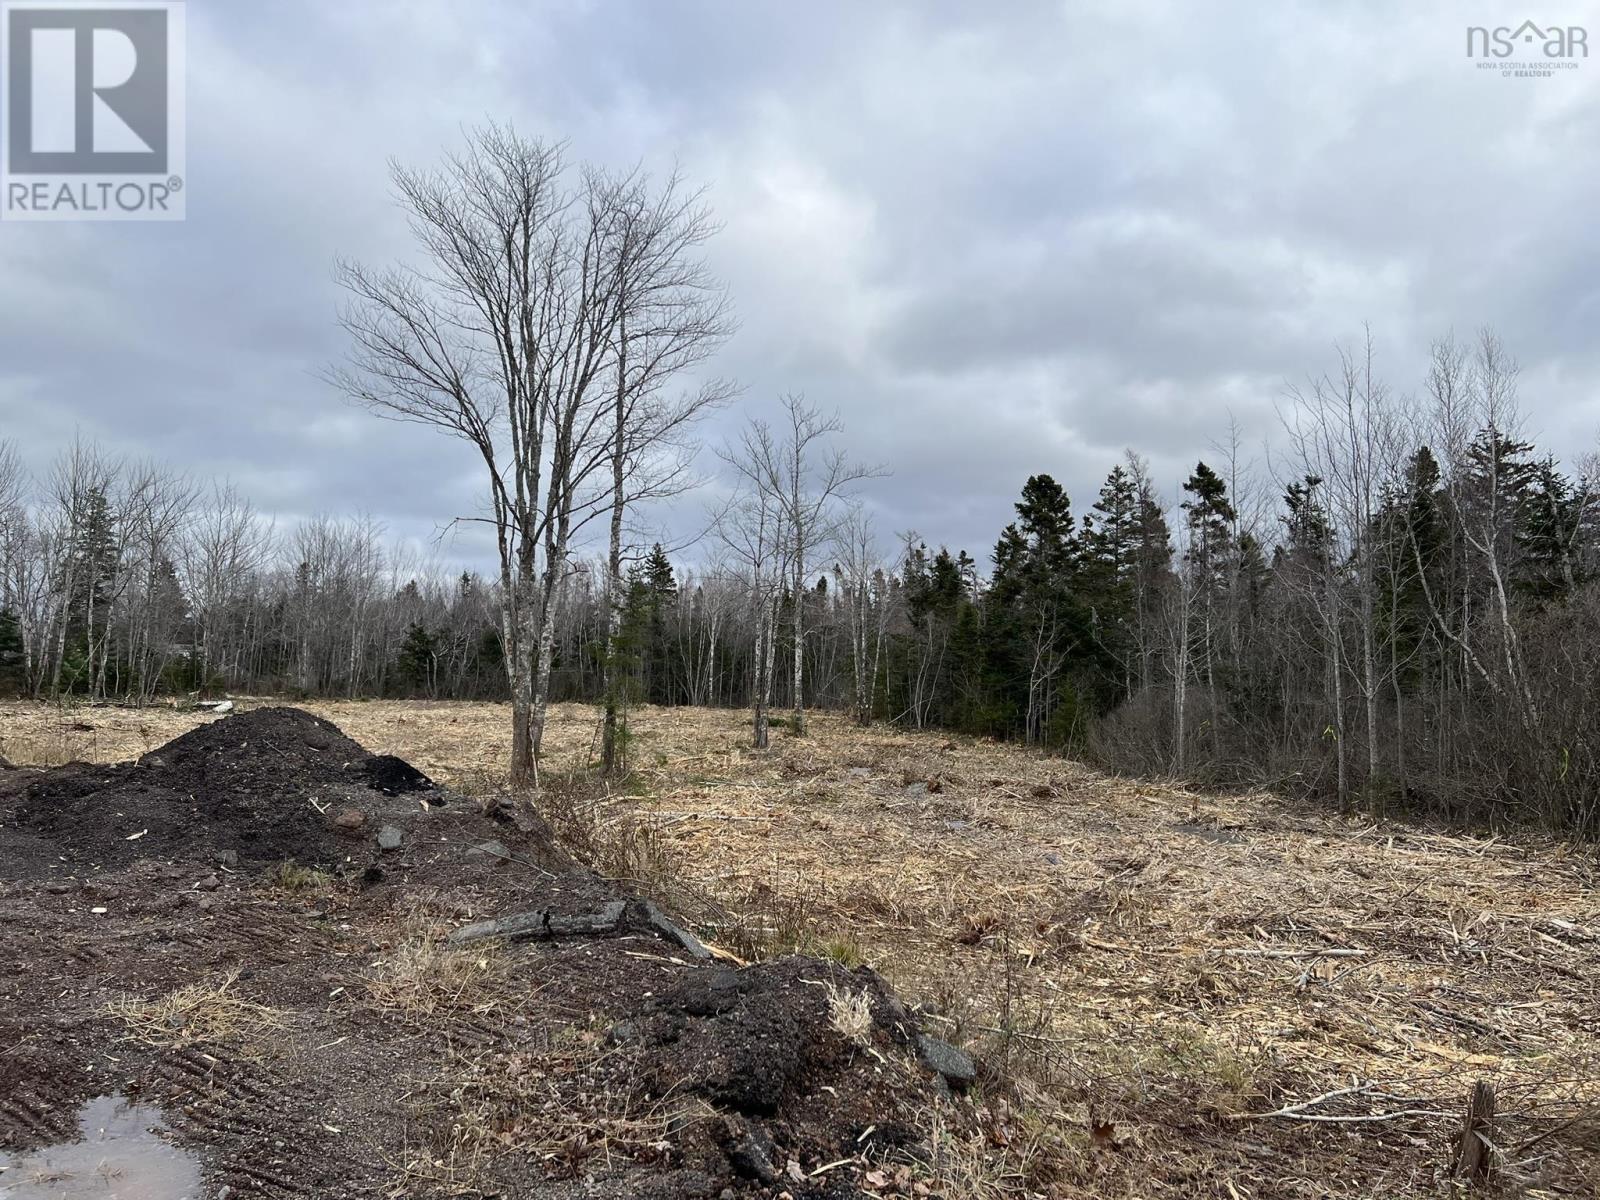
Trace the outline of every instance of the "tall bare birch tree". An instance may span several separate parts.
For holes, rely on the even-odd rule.
[[[629,207],[639,193],[595,170],[568,171],[563,146],[523,137],[510,128],[492,125],[470,132],[465,148],[431,171],[392,166],[392,180],[420,252],[420,262],[376,270],[341,262],[336,277],[349,295],[340,318],[353,343],[349,363],[329,373],[343,392],[381,416],[433,426],[469,442],[485,466],[489,513],[472,518],[493,528],[500,568],[501,634],[513,712],[512,784],[533,784],[548,702],[555,632],[551,615],[572,566],[571,549],[587,523],[617,509],[616,468],[643,457],[644,424],[629,424],[628,412],[654,393],[639,368],[618,364],[621,350],[644,345],[660,317],[660,293],[628,281],[679,279],[704,235],[631,240],[618,232],[639,226]],[[692,358],[665,354],[650,380],[656,388]],[[646,244],[657,257],[645,271],[633,253]],[[700,219],[693,204],[678,216]]]

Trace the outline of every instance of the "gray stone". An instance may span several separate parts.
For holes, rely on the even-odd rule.
[[[202,891],[213,891],[218,890],[221,886],[221,882],[218,876],[214,875],[208,875],[195,883],[195,889]]]
[[[700,960],[710,960],[713,956],[711,951],[694,935],[673,923],[652,901],[644,901],[642,905],[646,923],[653,930],[681,948],[692,958]]]
[[[218,862],[224,866],[233,867],[238,865],[238,854],[236,850],[232,849],[227,849],[220,852],[217,856]]]
[[[936,1072],[955,1088],[964,1089],[976,1080],[976,1066],[969,1054],[946,1042],[923,1034],[918,1037],[918,1052],[925,1066]]]
[[[727,1159],[738,1173],[765,1183],[776,1182],[779,1173],[773,1161],[776,1148],[769,1135],[759,1125],[751,1125],[728,1146]]]
[[[917,782],[905,786],[903,793],[907,798],[919,798],[927,796],[930,790],[926,782]]]
[[[397,850],[401,847],[403,840],[403,833],[398,827],[386,824],[380,827],[377,834],[377,843],[380,850],[389,851]]]
[[[467,852],[467,858],[480,858],[489,857],[504,860],[511,860],[511,851],[500,840],[490,840],[471,847]]]
[[[636,1021],[623,1021],[611,1028],[609,1035],[611,1042],[616,1045],[626,1045],[641,1041],[644,1034]]]

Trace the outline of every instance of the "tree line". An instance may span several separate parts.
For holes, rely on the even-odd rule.
[[[1574,477],[1519,434],[1516,365],[1490,333],[1466,346],[1448,338],[1434,344],[1420,400],[1395,395],[1376,377],[1370,343],[1288,400],[1278,462],[1241,463],[1237,437],[1165,495],[1135,453],[1114,465],[1082,514],[1050,474],[1031,476],[986,561],[907,535],[884,547],[851,488],[874,471],[851,464],[833,444],[838,423],[792,397],[777,429],[755,421],[722,452],[738,485],[686,562],[657,545],[569,561],[550,610],[548,698],[596,703],[615,718],[618,759],[625,759],[627,711],[635,704],[749,706],[758,746],[777,710],[799,734],[807,707],[844,710],[856,718],[1026,741],[1124,769],[1325,796],[1347,808],[1428,810],[1455,819],[1536,821],[1584,835],[1600,833],[1600,722],[1590,701],[1600,683],[1600,508],[1591,461]],[[189,691],[507,699],[511,693],[498,580],[412,562],[371,521],[316,518],[279,530],[236,493],[74,443],[42,479],[30,480],[13,448],[0,449],[0,683],[19,693],[138,701]]]
[[[640,543],[639,511],[696,486],[694,424],[736,390],[702,371],[735,327],[726,296],[701,256],[716,227],[700,193],[677,178],[570,165],[564,148],[489,125],[435,169],[393,168],[394,193],[412,228],[415,256],[387,267],[339,264],[350,356],[325,374],[338,391],[382,417],[424,425],[470,444],[484,467],[483,521],[494,533],[495,572],[449,574],[403,554],[372,520],[317,518],[279,529],[233,489],[73,443],[39,479],[0,447],[0,686],[36,696],[146,701],[160,694],[228,690],[313,695],[509,698],[515,782],[531,782],[551,701],[596,702],[604,767],[626,765],[628,708],[637,703],[748,705],[753,745],[766,747],[776,715],[801,735],[808,707],[1015,740],[1090,756],[1113,767],[1328,796],[1345,808],[1420,807],[1458,818],[1535,820],[1588,835],[1598,832],[1595,694],[1598,535],[1593,463],[1571,475],[1521,435],[1516,364],[1493,334],[1434,343],[1418,393],[1396,393],[1378,375],[1371,338],[1285,399],[1272,455],[1245,462],[1237,430],[1168,493],[1130,450],[1082,513],[1049,473],[1025,481],[1011,521],[982,559],[900,532],[885,542],[856,493],[881,468],[851,461],[838,446],[839,421],[800,396],[784,397],[777,422],[751,420],[720,451],[729,492],[707,515],[708,535],[678,555]]]

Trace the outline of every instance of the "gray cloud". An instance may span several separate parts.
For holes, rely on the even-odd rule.
[[[231,477],[281,516],[369,511],[398,535],[426,542],[451,517],[478,511],[472,458],[426,430],[381,423],[343,405],[314,374],[341,351],[329,267],[336,254],[381,261],[407,253],[404,227],[389,202],[385,161],[427,162],[483,117],[511,119],[526,133],[569,138],[578,157],[683,169],[707,185],[725,228],[712,251],[744,324],[715,368],[745,384],[745,399],[704,431],[713,442],[791,389],[843,414],[852,451],[895,471],[866,489],[884,537],[905,529],[985,555],[1028,473],[1053,472],[1084,508],[1126,444],[1150,454],[1158,479],[1173,485],[1234,417],[1249,445],[1274,438],[1283,385],[1329,366],[1334,345],[1372,324],[1392,386],[1415,391],[1429,337],[1493,324],[1522,358],[1529,424],[1564,452],[1592,445],[1597,423],[1600,228],[1591,218],[1600,172],[1600,59],[1562,78],[1518,81],[1475,70],[1463,56],[1465,24],[1521,18],[1499,4],[1198,6],[1153,0],[1093,5],[623,3],[563,5],[297,2],[193,6],[190,16],[190,220],[178,226],[0,225],[0,429],[40,465],[77,429],[123,450]],[[439,548],[452,561],[481,561],[483,542],[469,533]],[[1593,8],[1560,4],[1544,18],[1581,23]],[[699,512],[657,515],[688,530]]]

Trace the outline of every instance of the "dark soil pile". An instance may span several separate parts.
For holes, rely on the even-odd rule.
[[[612,1037],[637,1047],[645,1081],[658,1096],[674,1089],[703,1098],[721,1117],[708,1130],[734,1177],[767,1184],[787,1178],[789,1160],[811,1165],[904,1147],[918,1137],[911,1124],[918,1110],[925,1112],[935,1086],[933,1074],[918,1064],[916,1027],[881,979],[868,969],[851,972],[834,963],[805,958],[788,958],[739,970],[719,966],[692,973],[646,1008],[639,1018],[616,1027]],[[863,998],[871,1019],[850,1038],[834,1024],[831,997]],[[824,1195],[835,1181],[795,1188],[790,1178],[792,1195]]]
[[[415,812],[418,800],[386,801],[412,792],[439,803],[445,798],[425,775],[399,758],[372,755],[328,721],[291,707],[271,707],[233,715],[194,729],[132,763],[105,766],[77,763],[41,773],[27,787],[17,813],[18,824],[57,843],[69,857],[103,863],[127,862],[139,858],[209,858],[234,854],[241,862],[337,862],[350,854],[351,836],[387,809]],[[363,818],[358,826],[337,825],[336,817],[354,808]]]

